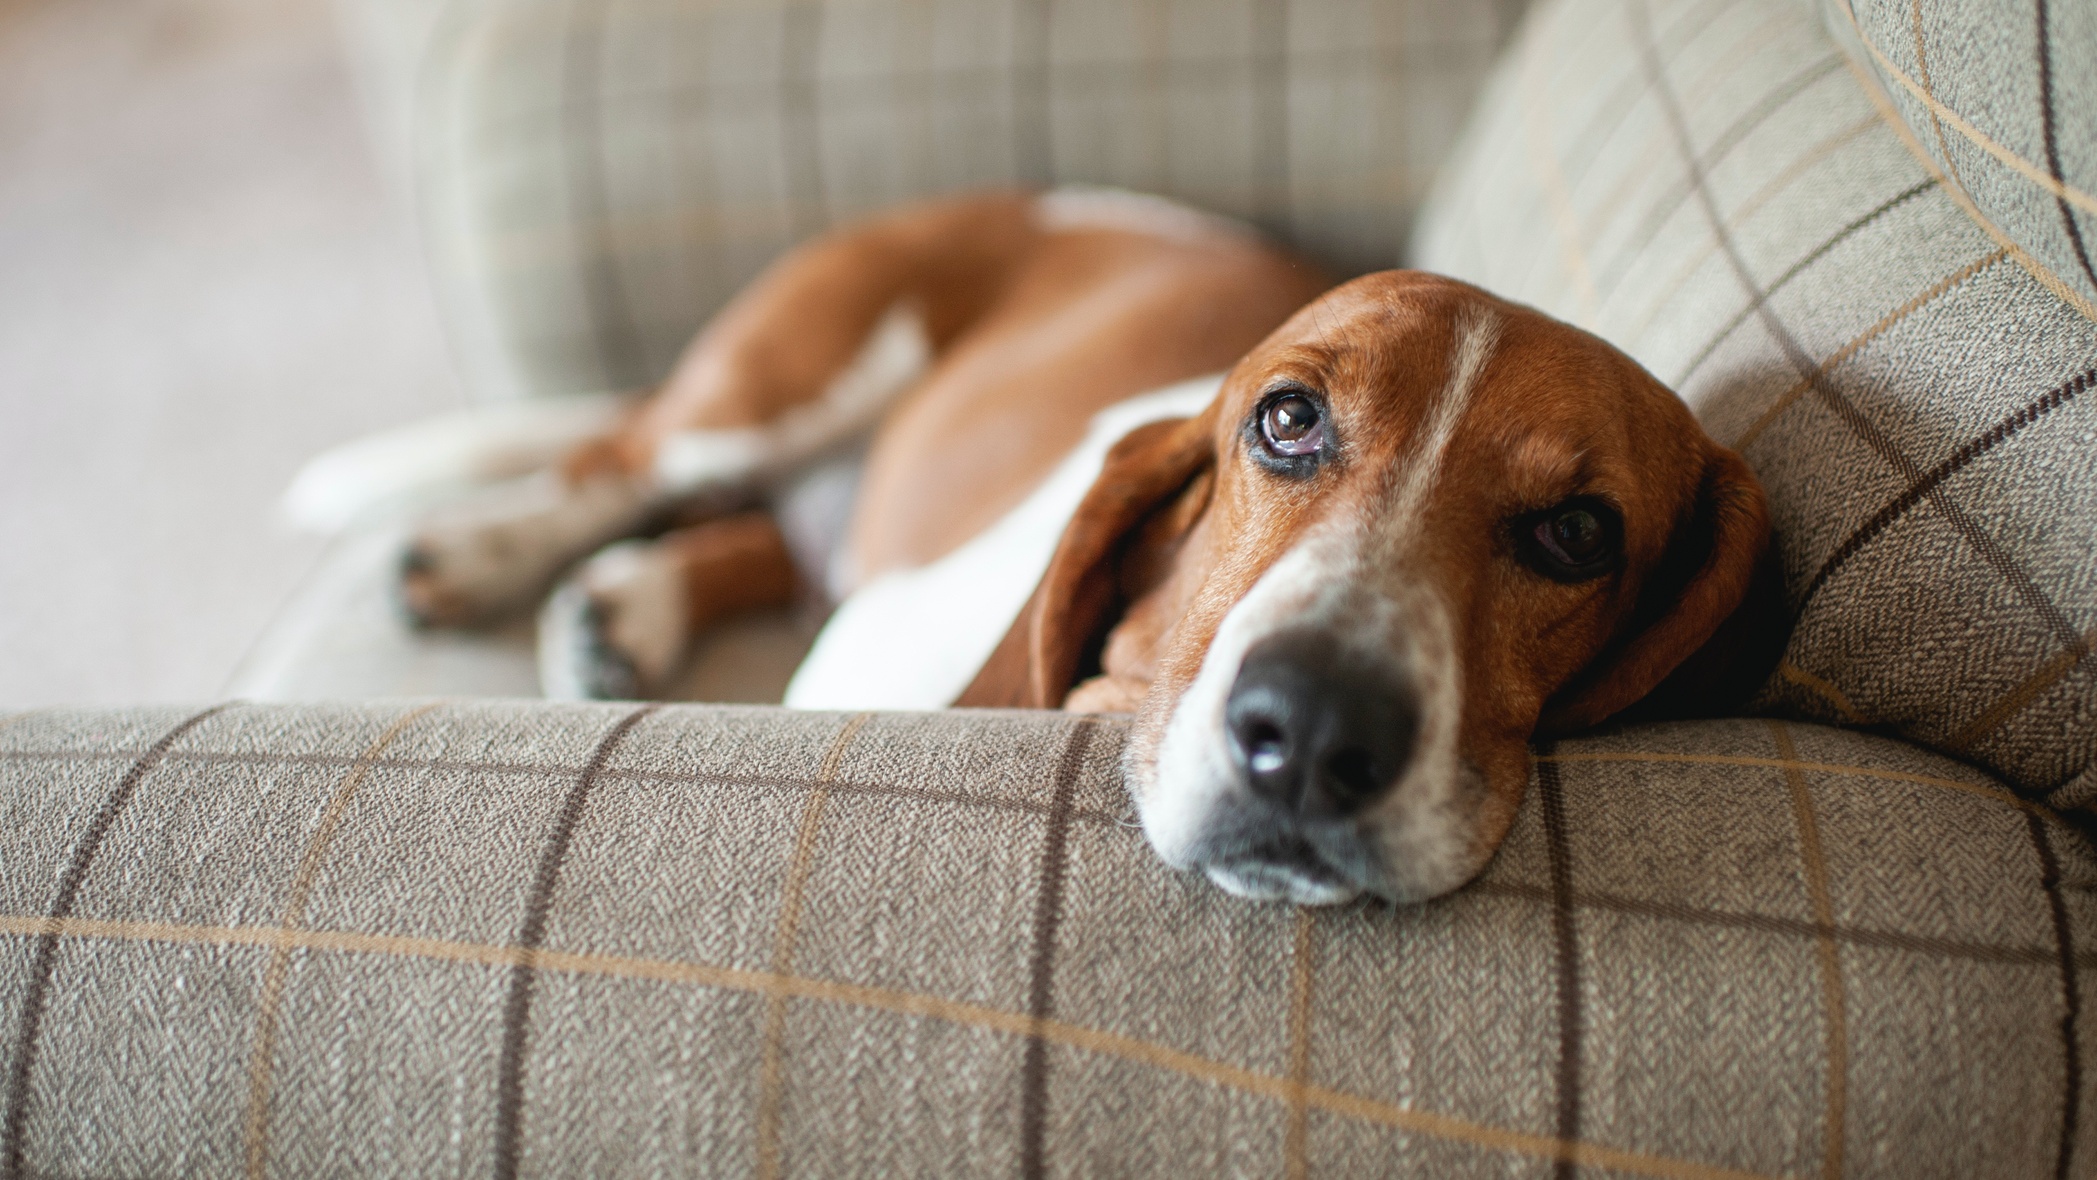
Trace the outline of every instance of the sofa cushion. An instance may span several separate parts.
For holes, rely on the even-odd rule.
[[[1796,628],[1759,706],[1810,719],[1879,726],[1989,767],[2023,791],[2067,808],[2097,802],[2097,659],[2097,485],[2090,459],[2097,435],[2097,309],[2041,254],[1971,213],[1864,67],[1847,59],[1806,6],[1791,0],[1559,0],[1532,12],[1426,213],[1416,243],[1419,265],[1464,277],[1582,324],[1621,346],[1686,398],[1715,436],[1745,453],[1769,489]],[[2024,86],[2037,68],[2021,33],[1966,47]],[[2097,119],[2058,128],[2065,159],[2090,151]]]
[[[23,1175],[415,1173],[662,1174],[1543,1174],[1557,1160],[1633,1176],[2090,1174],[2097,1164],[2096,1038],[2074,1018],[2097,955],[2097,857],[2055,817],[1968,768],[1885,739],[1806,725],[1741,720],[1636,728],[1547,749],[1511,836],[1480,882],[1444,900],[1402,910],[1365,902],[1317,912],[1242,902],[1158,863],[1129,823],[1118,770],[1126,723],[1043,712],[849,716],[756,709],[479,703],[43,712],[0,718],[0,1166]]]
[[[1826,25],[1846,51],[1874,77],[1912,139],[1931,159],[1953,199],[1967,204],[2035,260],[2034,275],[2060,283],[2062,298],[2088,305],[2097,298],[2097,135],[2097,5],[2071,0],[1941,0],[1925,5],[1899,0],[1822,0]]]
[[[729,0],[700,4],[504,0],[468,6],[435,38],[417,119],[424,218],[447,308],[484,387],[547,393],[635,387],[660,379],[701,322],[786,247],[832,223],[927,195],[989,185],[1091,183],[1152,191],[1253,220],[1348,272],[1395,265],[1408,223],[1524,0],[1231,0],[1193,5],[1167,0]]]

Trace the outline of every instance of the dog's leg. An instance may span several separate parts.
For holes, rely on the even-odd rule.
[[[399,587],[401,606],[418,625],[474,625],[528,604],[568,564],[611,540],[638,530],[654,508],[647,486],[620,473],[603,472],[575,481],[555,472],[543,472],[483,489],[425,517],[402,556]]]
[[[715,623],[736,613],[791,603],[796,589],[796,570],[783,535],[769,513],[751,512],[674,530],[652,541],[625,540],[596,553],[557,588],[540,615],[539,656],[542,690],[555,699],[634,699],[661,692],[682,662],[694,638]]]

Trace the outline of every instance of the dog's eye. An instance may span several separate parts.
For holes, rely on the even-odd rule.
[[[1529,564],[1551,578],[1566,581],[1585,580],[1605,572],[1614,564],[1620,545],[1621,521],[1614,511],[1598,501],[1580,497],[1520,520],[1516,529],[1518,544]]]
[[[1291,392],[1276,398],[1267,405],[1261,417],[1261,431],[1264,443],[1275,455],[1298,456],[1315,453],[1323,443],[1325,431],[1322,416],[1316,404],[1303,394]]]

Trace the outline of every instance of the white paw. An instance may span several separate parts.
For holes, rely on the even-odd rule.
[[[645,499],[624,479],[599,478],[575,487],[547,472],[495,486],[433,512],[415,530],[400,561],[400,603],[414,622],[426,625],[467,625],[484,621],[527,604],[565,566],[597,546],[639,526],[646,511]]]
[[[682,661],[691,638],[688,623],[688,593],[681,568],[660,546],[640,541],[624,541],[599,552],[558,587],[541,611],[538,634],[538,654],[542,692],[552,699],[635,699],[661,691]]]

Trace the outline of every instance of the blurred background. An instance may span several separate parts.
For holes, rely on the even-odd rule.
[[[220,692],[273,613],[319,560],[323,543],[276,522],[274,501],[299,463],[324,446],[460,404],[460,383],[449,361],[402,191],[380,168],[336,13],[325,0],[0,0],[0,705],[208,698]]]

